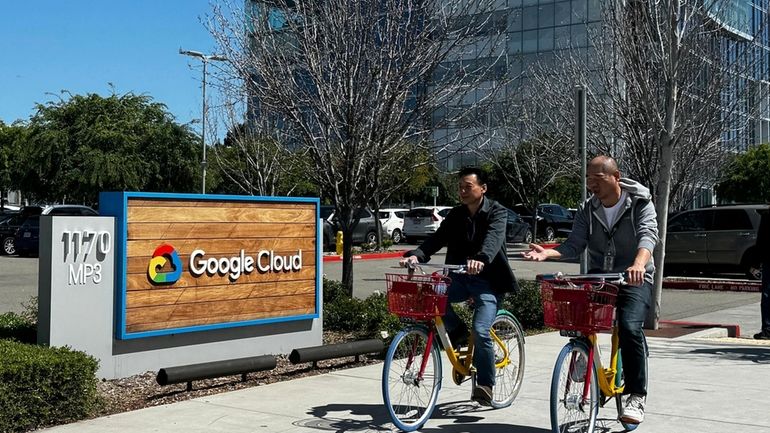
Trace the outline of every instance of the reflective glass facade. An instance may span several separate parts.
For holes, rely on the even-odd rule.
[[[446,169],[454,170],[464,165],[479,163],[479,157],[474,151],[478,145],[491,146],[502,140],[520,141],[521,137],[506,137],[499,125],[503,105],[521,103],[531,97],[531,87],[524,72],[538,62],[554,62],[555,53],[560,50],[573,50],[573,55],[589,56],[592,49],[590,37],[601,33],[603,6],[608,0],[499,0],[496,22],[507,21],[505,45],[506,57],[506,70],[509,76],[520,76],[495,98],[499,104],[487,113],[475,115],[480,119],[476,128],[455,125],[450,121],[453,110],[473,105],[474,100],[470,97],[454,106],[444,107],[433,113],[432,120],[435,127],[433,137],[438,147],[450,149],[439,156]],[[710,16],[721,34],[717,46],[728,61],[735,61],[740,44],[753,44],[754,58],[741,60],[755,66],[748,76],[737,77],[723,97],[733,99],[735,92],[751,91],[751,98],[729,121],[723,139],[725,146],[741,152],[751,145],[770,141],[770,109],[768,80],[770,76],[770,27],[767,23],[769,0],[718,0],[721,7]]]

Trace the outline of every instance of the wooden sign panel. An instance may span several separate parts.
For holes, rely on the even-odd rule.
[[[100,195],[100,214],[116,216],[116,286],[118,291],[117,338],[136,338],[237,326],[253,325],[279,321],[318,318],[320,278],[316,266],[320,259],[319,200],[314,198],[301,198],[168,194],[120,192]]]

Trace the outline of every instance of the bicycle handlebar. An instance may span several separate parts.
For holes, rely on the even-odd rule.
[[[443,269],[447,273],[450,271],[460,274],[464,274],[467,273],[467,265],[438,264],[418,263],[411,266],[412,265],[405,266],[411,271],[418,269],[422,271],[422,267],[428,268]]]
[[[592,281],[605,282],[613,284],[625,284],[628,276],[627,272],[617,273],[585,274],[564,274],[560,272],[553,274],[540,274],[535,277],[537,281],[545,280],[568,281],[580,280],[581,281]]]

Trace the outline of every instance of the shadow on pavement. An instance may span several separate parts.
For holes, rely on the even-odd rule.
[[[361,432],[368,433],[398,431],[392,424],[386,409],[382,404],[375,405],[361,404],[356,405],[344,404],[331,404],[314,407],[308,414],[313,417],[292,423],[297,426],[338,433],[353,432]],[[484,412],[491,410],[469,402],[452,402],[437,405],[431,417],[430,424],[442,424],[436,427],[419,429],[420,432],[434,432],[457,433],[465,432],[482,433],[547,433],[551,431],[546,429],[495,423],[483,424]],[[442,420],[450,422],[443,425]]]
[[[732,348],[718,347],[720,348],[696,349],[690,352],[695,354],[716,355],[725,358],[737,361],[747,361],[757,363],[770,363],[770,347],[742,347]]]

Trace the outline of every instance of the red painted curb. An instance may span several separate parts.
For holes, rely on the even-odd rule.
[[[697,290],[731,291],[748,292],[761,292],[761,284],[759,281],[741,280],[706,279],[707,278],[674,278],[668,277],[663,280],[662,287],[668,289]]]
[[[381,253],[366,253],[353,255],[353,260],[371,260],[393,258],[400,258],[406,250],[400,250],[402,251],[397,251]],[[336,255],[332,255],[328,256],[324,256],[323,259],[324,262],[337,262],[342,261],[342,256]]]
[[[686,326],[702,328],[725,328],[727,331],[729,337],[740,338],[740,326],[737,324],[719,324],[698,322],[678,321],[675,320],[669,321],[660,320],[658,324],[665,324],[675,326]]]
[[[558,243],[546,243],[542,244],[538,244],[544,248],[548,249],[552,249],[561,244]]]

